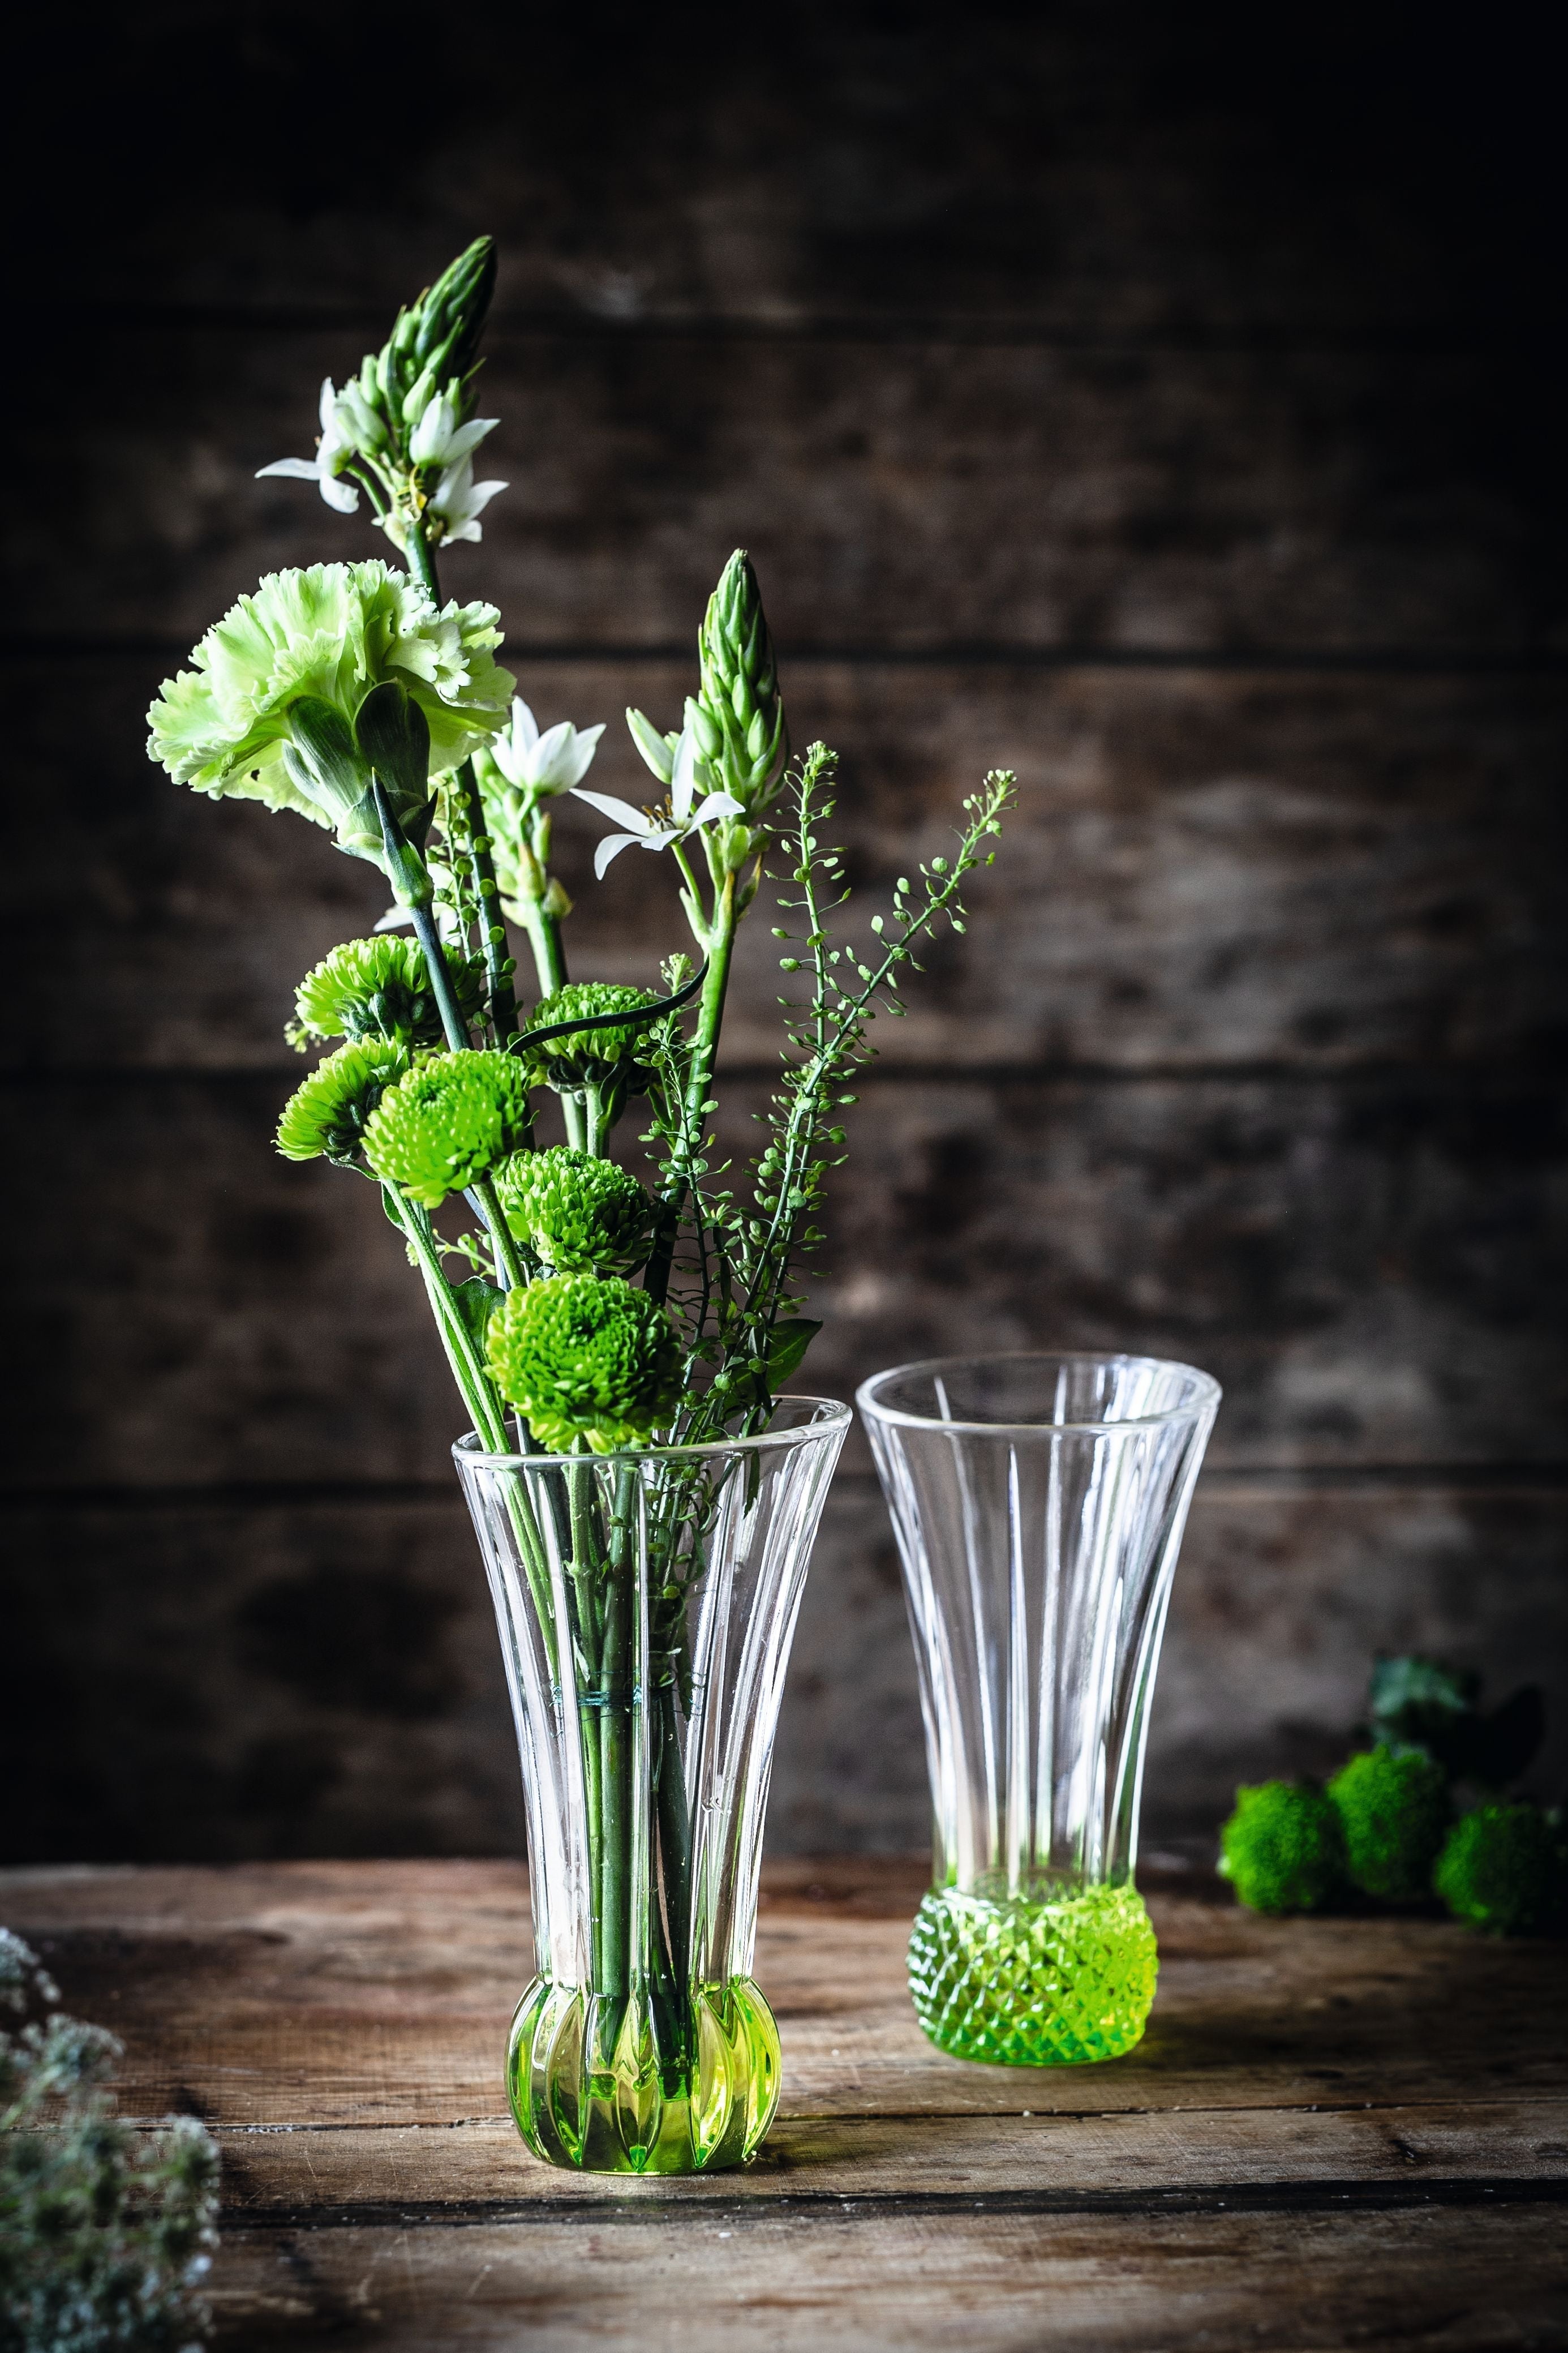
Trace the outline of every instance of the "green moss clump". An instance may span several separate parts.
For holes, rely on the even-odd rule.
[[[1363,1892],[1387,1901],[1410,1901],[1429,1894],[1432,1871],[1451,1817],[1447,1779],[1443,1767],[1422,1751],[1381,1746],[1353,1757],[1328,1782],[1325,1794],[1336,1811],[1343,1833],[1348,1877]]]
[[[1452,1913],[1474,1926],[1501,1935],[1541,1933],[1562,1926],[1568,1914],[1568,1852],[1563,1830],[1538,1807],[1527,1802],[1484,1804],[1465,1816],[1455,1826],[1442,1850],[1433,1875],[1433,1884]]]
[[[1230,1880],[1240,1901],[1252,1910],[1273,1915],[1317,1910],[1342,1890],[1347,1878],[1344,1841],[1338,1812],[1324,1793],[1306,1783],[1272,1782],[1237,1788],[1236,1810],[1222,1829],[1220,1873]]]

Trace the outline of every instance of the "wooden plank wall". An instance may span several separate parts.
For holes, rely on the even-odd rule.
[[[348,373],[401,300],[482,228],[504,256],[483,389],[505,495],[447,583],[502,605],[515,668],[542,720],[611,721],[595,782],[635,788],[622,705],[677,715],[706,588],[738,542],[762,570],[798,740],[822,733],[844,753],[843,831],[867,904],[942,839],[955,797],[992,764],[1018,769],[1022,806],[966,939],[942,947],[866,1089],[837,1198],[815,1380],[839,1395],[879,1365],[959,1346],[1130,1345],[1201,1361],[1228,1392],[1176,1592],[1148,1791],[1156,1841],[1212,1826],[1238,1775],[1333,1761],[1374,1645],[1445,1647],[1508,1679],[1554,1674],[1563,1767],[1562,945],[1562,470],[1528,61],[1506,25],[1485,56],[1417,52],[1373,22],[1258,32],[1161,10],[811,5],[764,25],[471,10],[456,79],[403,47],[269,4],[226,30],[184,4],[142,10],[57,121],[58,172],[27,253],[57,369],[26,413],[20,620],[1,649],[14,730],[9,942],[28,1003],[5,1043],[20,1337],[5,1492],[12,1791],[0,1844],[12,1858],[512,1851],[521,1832],[492,1633],[444,1458],[455,1415],[420,1303],[366,1187],[272,1157],[270,1124],[298,1071],[279,1041],[297,975],[381,911],[376,881],[300,824],[178,794],[144,763],[141,712],[195,636],[265,568],[380,551],[373,532],[254,469],[310,444],[318,381]],[[801,1633],[775,1783],[774,1837],[784,1849],[919,1845],[925,1809],[913,1683],[889,1541],[863,1451],[837,1485]],[[584,810],[560,822],[577,971],[647,980],[679,923],[663,872],[630,853],[596,889]],[[743,1149],[773,1052],[775,976],[763,923],[741,963],[726,1073],[726,1134]]]

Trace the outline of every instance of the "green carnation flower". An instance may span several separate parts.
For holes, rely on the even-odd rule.
[[[554,1146],[543,1151],[520,1153],[505,1163],[498,1175],[498,1193],[514,1234],[545,1264],[558,1272],[618,1271],[636,1266],[647,1251],[652,1205],[638,1180],[615,1163],[567,1146]]]
[[[610,1080],[624,1064],[636,1061],[647,1051],[649,1031],[611,1025],[542,1041],[537,1048],[523,1040],[525,1050],[534,1060],[540,1079],[554,1088],[570,1090]],[[649,992],[629,986],[590,982],[567,984],[539,1002],[529,1018],[530,1032],[564,1022],[580,1021],[610,1014],[638,1012],[659,1001]]]
[[[1479,1928],[1503,1935],[1539,1933],[1561,1926],[1568,1913],[1568,1848],[1562,1827],[1533,1804],[1523,1802],[1483,1804],[1462,1818],[1450,1833],[1433,1874],[1436,1891],[1456,1915]]]
[[[1338,1894],[1345,1876],[1344,1843],[1338,1815],[1325,1794],[1308,1785],[1275,1781],[1237,1789],[1237,1808],[1222,1830],[1220,1872],[1232,1882],[1240,1901],[1254,1911],[1269,1914],[1313,1911]]]
[[[293,1093],[280,1116],[276,1146],[282,1155],[300,1162],[323,1155],[340,1165],[353,1165],[360,1149],[368,1122],[384,1095],[410,1068],[407,1051],[395,1041],[368,1037],[331,1053]]]
[[[380,561],[320,565],[269,575],[203,638],[192,655],[195,667],[166,681],[149,712],[149,753],[175,780],[208,796],[255,798],[273,809],[290,808],[326,827],[334,821],[290,775],[283,755],[289,740],[289,707],[302,695],[325,701],[351,725],[370,690],[389,681],[405,687],[429,723],[431,774],[449,772],[502,725],[515,681],[491,659],[501,638],[496,608],[481,602],[437,609],[416,583]]]
[[[1428,1894],[1433,1866],[1451,1815],[1447,1777],[1441,1767],[1417,1749],[1398,1751],[1382,1744],[1370,1752],[1355,1756],[1327,1783],[1326,1795],[1337,1812],[1343,1834],[1350,1879],[1362,1891],[1390,1902],[1410,1900]]]
[[[365,1131],[365,1153],[375,1172],[430,1210],[488,1175],[498,1162],[525,1143],[530,1128],[527,1074],[516,1059],[500,1051],[452,1052],[422,1061],[384,1094]]]
[[[680,1356],[675,1332],[666,1314],[648,1295],[620,1278],[563,1273],[508,1293],[489,1325],[489,1370],[500,1391],[523,1412],[539,1444],[552,1451],[570,1451],[580,1438],[597,1454],[634,1444],[669,1418],[679,1391]]]
[[[301,1038],[390,1038],[410,1047],[440,1044],[444,1034],[423,950],[416,940],[384,934],[343,942],[304,977],[296,997],[297,1031],[290,1035]],[[484,999],[483,967],[476,960],[449,960],[448,968],[460,1013],[470,1021]]]

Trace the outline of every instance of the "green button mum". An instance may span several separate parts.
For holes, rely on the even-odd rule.
[[[514,1234],[547,1266],[557,1272],[618,1271],[638,1265],[647,1245],[653,1208],[645,1190],[632,1175],[614,1163],[568,1146],[553,1146],[542,1152],[521,1152],[504,1163],[497,1176],[499,1197]]]
[[[409,1069],[408,1053],[395,1041],[369,1038],[346,1045],[326,1058],[293,1094],[281,1113],[276,1145],[282,1155],[300,1162],[323,1155],[338,1165],[353,1165],[360,1150],[367,1124],[384,1094]]]
[[[527,1073],[512,1056],[494,1051],[449,1053],[422,1061],[383,1097],[365,1129],[364,1152],[375,1172],[427,1209],[437,1209],[449,1195],[464,1191],[524,1143],[530,1131]]]
[[[670,1418],[679,1390],[681,1352],[670,1320],[653,1299],[621,1278],[559,1273],[530,1287],[510,1291],[490,1320],[488,1336],[490,1373],[504,1396],[522,1411],[538,1444],[552,1451],[574,1451],[583,1440],[597,1454],[637,1443]]]
[[[387,934],[341,943],[302,979],[295,1000],[299,1031],[305,1037],[389,1038],[409,1046],[435,1046],[444,1034],[424,952],[416,940]],[[471,1022],[483,1000],[483,967],[474,960],[452,957],[447,960],[454,995],[462,1017]]]
[[[573,1088],[610,1079],[624,1065],[647,1052],[649,1029],[623,1028],[607,1022],[605,1027],[547,1039],[535,1048],[526,1032],[522,1042],[543,1081],[553,1087]],[[630,986],[591,982],[569,983],[540,1001],[529,1018],[529,1032],[563,1023],[582,1021],[617,1013],[629,1014],[643,1010],[659,1001],[650,992]]]

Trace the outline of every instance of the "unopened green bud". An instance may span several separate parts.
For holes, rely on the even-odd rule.
[[[693,711],[702,754],[713,766],[717,784],[741,800],[752,818],[763,815],[779,790],[788,741],[773,654],[754,572],[743,549],[734,552],[709,604],[700,638],[701,689]]]

